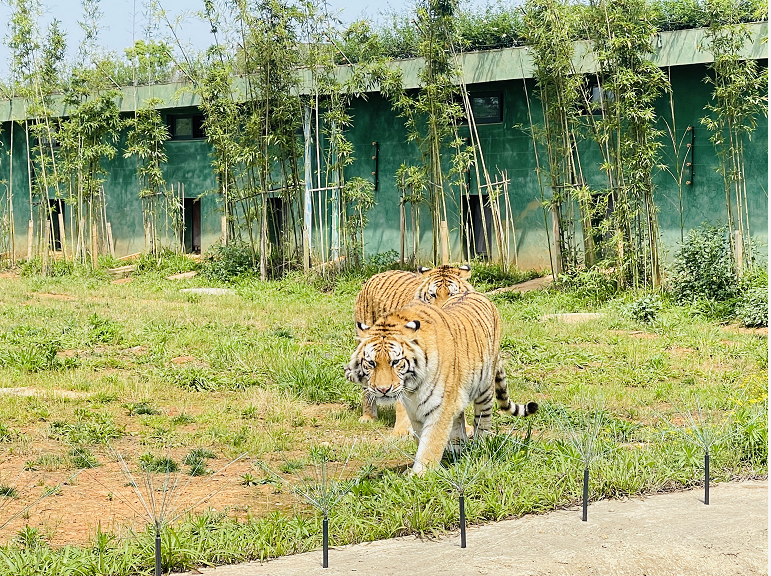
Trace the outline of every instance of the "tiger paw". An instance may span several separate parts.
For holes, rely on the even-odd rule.
[[[359,419],[360,424],[361,423],[365,423],[374,422],[375,420],[376,419],[372,416],[367,414],[363,414]]]
[[[407,437],[412,435],[413,433],[411,426],[395,426],[392,432],[392,436],[397,437]]]

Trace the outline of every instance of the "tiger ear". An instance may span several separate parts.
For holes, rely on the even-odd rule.
[[[459,276],[459,277],[463,279],[467,279],[470,277],[471,273],[471,266],[466,264],[459,267],[458,270],[460,271]]]
[[[357,320],[356,325],[358,331],[366,331],[370,329],[370,326],[358,321]]]
[[[431,271],[432,269],[427,267],[421,266],[418,267],[418,271],[420,274],[424,274]]]
[[[413,320],[404,325],[406,326],[405,327],[410,329],[416,331],[420,328],[421,323],[417,320]]]

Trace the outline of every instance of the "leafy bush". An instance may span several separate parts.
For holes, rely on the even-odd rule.
[[[607,301],[613,298],[619,292],[618,283],[612,270],[604,268],[600,266],[596,266],[589,269],[579,270],[575,273],[571,275],[560,275],[558,279],[558,287],[565,291],[568,291],[595,304],[599,304]]]
[[[228,282],[241,276],[252,275],[258,272],[253,252],[245,243],[234,243],[228,245],[214,244],[207,250],[201,265],[201,274],[208,279],[223,282]]]
[[[100,465],[97,458],[91,451],[86,448],[80,447],[70,449],[67,455],[73,467],[80,469],[89,469],[94,468]]]
[[[726,227],[719,228],[705,224],[699,228],[691,230],[675,256],[671,275],[669,279],[669,288],[676,300],[681,303],[690,302],[706,299],[722,302],[736,297],[739,290],[739,283],[735,269]]]
[[[195,448],[188,453],[183,462],[185,465],[190,466],[189,475],[192,476],[202,476],[210,474],[211,472],[207,467],[207,460],[215,458],[215,454],[210,450],[203,448]]]
[[[373,275],[388,270],[396,268],[400,264],[399,259],[399,253],[395,250],[388,250],[388,251],[375,254],[369,257],[365,271],[368,276]]]
[[[768,326],[768,288],[752,288],[743,294],[736,309],[736,315],[745,327],[764,327]]]
[[[112,416],[98,412],[92,413],[85,411],[77,411],[80,418],[79,422],[71,423],[56,420],[49,425],[49,436],[53,438],[66,441],[73,445],[92,444],[105,444],[111,440],[123,437],[124,429],[114,423]]]
[[[659,294],[648,294],[627,305],[624,309],[624,313],[635,321],[641,323],[652,323],[656,318],[662,307],[662,302]]]
[[[194,270],[198,269],[199,265],[187,255],[167,249],[163,249],[158,255],[148,253],[142,254],[136,262],[136,272],[140,274],[155,273],[165,276]]]
[[[106,318],[101,318],[98,314],[94,313],[88,319],[88,341],[91,343],[116,344],[120,342],[122,335],[122,325],[119,323]]]
[[[74,273],[76,266],[72,261],[68,261],[61,259],[49,259],[48,264],[48,271],[47,275],[53,277],[61,277],[70,275]],[[41,275],[43,271],[43,263],[42,256],[36,256],[36,257],[23,261],[20,266],[20,276],[32,276]]]
[[[528,270],[524,271],[517,269],[512,269],[506,270],[501,264],[473,264],[470,281],[476,290],[483,292],[489,291],[497,288],[509,286],[542,276],[542,274],[535,270]]]

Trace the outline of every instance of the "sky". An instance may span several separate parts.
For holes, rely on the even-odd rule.
[[[144,0],[101,0],[100,7],[103,14],[98,44],[110,50],[122,54],[123,49],[132,45],[132,38],[142,38],[146,18],[142,15]],[[77,47],[84,35],[78,24],[83,12],[80,0],[42,0],[45,12],[40,22],[43,31],[53,18],[60,20],[63,28],[67,33],[68,57],[74,57],[77,52]],[[403,11],[414,5],[414,0],[327,0],[332,13],[338,12],[341,20],[348,23],[363,15],[375,19],[385,11]],[[199,49],[205,49],[211,42],[209,26],[190,16],[179,29],[180,42]],[[203,0],[161,0],[160,4],[172,22],[178,17],[182,17],[187,13],[202,9]],[[5,43],[9,32],[7,25],[2,28],[0,51],[0,78],[7,78],[9,51]],[[3,1],[0,5],[0,22],[10,22],[11,8]],[[166,34],[168,29],[161,29],[160,34]],[[134,19],[135,7],[137,15]]]

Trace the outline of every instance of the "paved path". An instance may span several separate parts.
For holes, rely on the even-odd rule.
[[[431,541],[408,537],[330,549],[328,570],[321,567],[322,555],[320,550],[261,563],[251,563],[199,571],[207,576],[418,576],[471,576],[476,575],[505,576],[757,576],[768,575],[768,481],[714,484],[710,491],[710,506],[703,505],[703,489],[616,501],[603,501],[590,504],[587,522],[581,522],[579,509],[556,511],[548,514],[536,515],[468,529],[466,550],[459,547],[459,534],[453,534]]]

